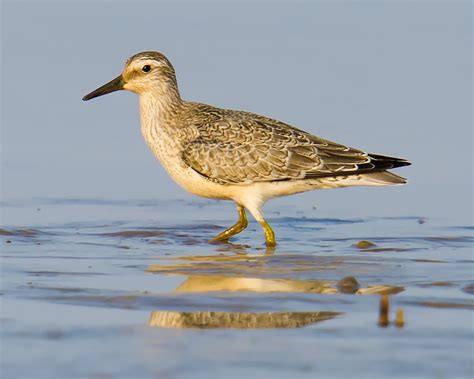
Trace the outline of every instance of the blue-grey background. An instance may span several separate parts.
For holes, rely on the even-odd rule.
[[[372,152],[403,157],[412,161],[414,165],[397,171],[410,180],[407,186],[387,188],[356,188],[348,190],[312,192],[272,203],[275,208],[282,202],[316,205],[322,213],[350,216],[367,215],[410,215],[449,218],[461,223],[472,219],[473,167],[472,98],[472,2],[385,1],[307,2],[124,2],[86,2],[2,1],[2,73],[1,196],[3,200],[34,197],[127,199],[146,198],[192,198],[174,184],[148,150],[140,135],[137,99],[132,93],[116,93],[84,104],[82,96],[119,74],[127,57],[142,50],[161,50],[175,65],[182,95],[186,99],[255,112],[277,118],[320,136]]]

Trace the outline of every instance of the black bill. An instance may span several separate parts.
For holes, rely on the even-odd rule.
[[[124,88],[124,82],[122,77],[121,75],[116,78],[86,95],[81,100],[85,101],[116,91],[125,89]]]

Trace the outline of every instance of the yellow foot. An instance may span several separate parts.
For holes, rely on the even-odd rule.
[[[237,223],[219,234],[210,240],[209,243],[224,242],[229,240],[233,236],[243,231],[247,227],[248,223],[246,215],[245,208],[239,205],[237,208],[239,213],[239,219]]]

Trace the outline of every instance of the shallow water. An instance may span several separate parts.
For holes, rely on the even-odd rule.
[[[231,244],[209,245],[206,240],[234,222],[235,210],[228,203],[200,201],[111,201],[73,200],[6,201],[2,206],[3,224],[0,231],[2,262],[1,316],[2,350],[2,378],[41,377],[57,378],[72,377],[102,378],[107,377],[194,377],[198,378],[285,377],[362,377],[473,377],[474,323],[473,227],[418,216],[398,218],[358,218],[344,219],[323,217],[317,211],[285,206],[267,213],[280,241],[275,251],[265,249],[259,226],[255,222]],[[379,305],[382,294],[390,295],[389,326],[379,326]],[[395,311],[403,310],[404,324],[395,326]]]

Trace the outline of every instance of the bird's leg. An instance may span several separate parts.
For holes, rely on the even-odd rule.
[[[276,245],[276,240],[274,231],[272,229],[268,223],[265,219],[260,209],[260,207],[251,207],[253,208],[248,208],[249,210],[262,227],[265,234],[265,239],[267,247],[275,247]]]
[[[259,221],[264,231],[265,235],[266,244],[268,247],[272,247],[276,246],[276,241],[274,232],[270,226],[264,218],[262,221]]]
[[[243,231],[247,227],[248,223],[245,209],[242,205],[237,205],[237,209],[239,214],[239,219],[236,224],[227,229],[219,234],[209,241],[210,243],[226,241],[233,236]]]

